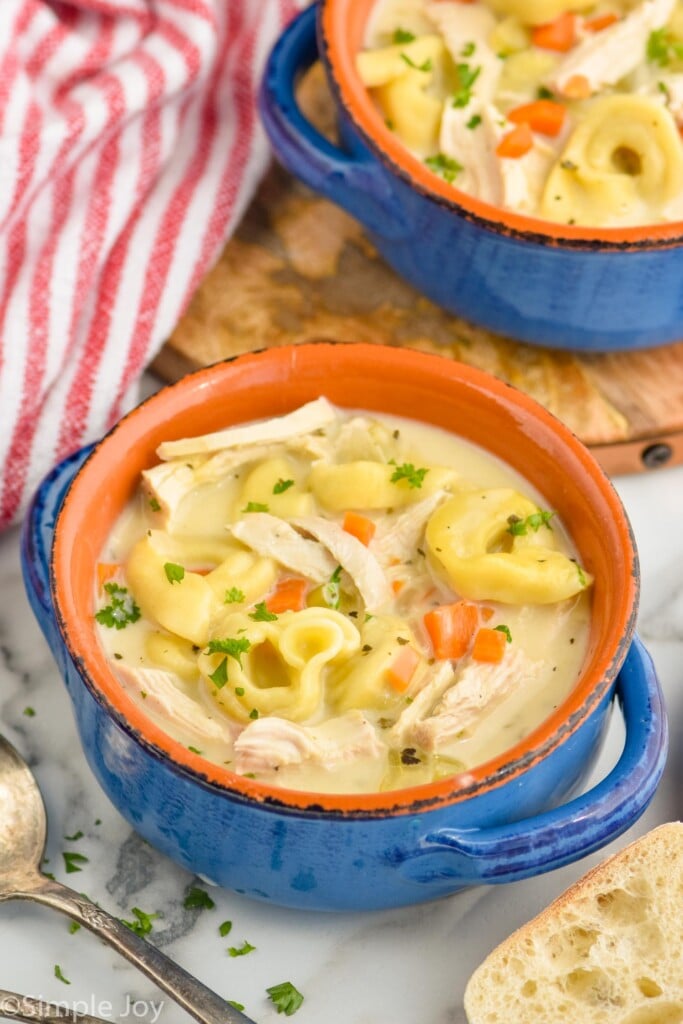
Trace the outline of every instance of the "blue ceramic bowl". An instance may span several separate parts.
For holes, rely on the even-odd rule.
[[[23,529],[22,557],[27,594],[67,686],[86,756],[101,786],[124,817],[150,843],[189,870],[250,897],[303,908],[335,910],[386,908],[434,899],[475,883],[512,881],[563,865],[600,847],[628,828],[650,802],[663,770],[668,736],[662,698],[652,663],[632,631],[637,602],[637,564],[625,515],[616,494],[590,455],[568,430],[526,396],[478,371],[436,357],[360,345],[340,346],[323,344],[268,351],[211,367],[159,392],[122,421],[96,447],[78,452],[57,466],[37,492]],[[154,726],[119,686],[98,643],[93,618],[95,572],[103,542],[161,441],[286,411],[322,393],[340,405],[356,406],[362,393],[365,408],[405,414],[450,429],[504,457],[540,488],[572,532],[583,563],[596,576],[591,647],[581,681],[557,712],[524,741],[486,765],[450,779],[395,792],[346,796],[299,793],[267,786],[204,760]],[[626,742],[617,766],[596,787],[574,799],[596,759],[616,692],[626,724]]]
[[[400,144],[374,108],[356,72],[354,61],[373,0],[322,0],[306,10],[288,27],[271,54],[263,81],[260,100],[261,115],[275,153],[284,166],[313,189],[338,203],[363,224],[380,253],[400,275],[440,306],[490,330],[535,344],[588,351],[639,349],[676,340],[683,336],[683,224],[671,224],[642,228],[590,230],[556,224],[497,209],[456,190],[431,173]],[[342,149],[326,140],[301,114],[293,92],[297,78],[318,56],[323,61],[337,109]]]

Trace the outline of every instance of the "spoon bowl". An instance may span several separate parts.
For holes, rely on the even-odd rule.
[[[27,880],[38,872],[45,845],[47,831],[45,810],[40,792],[31,771],[15,749],[4,737],[0,736],[0,899],[10,898],[14,890],[21,886],[21,880]]]

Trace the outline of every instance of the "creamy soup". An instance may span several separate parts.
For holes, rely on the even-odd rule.
[[[551,713],[575,685],[585,656],[589,629],[591,576],[580,564],[558,517],[517,473],[488,454],[442,430],[394,417],[340,411],[322,397],[283,417],[160,445],[160,462],[143,473],[138,492],[114,528],[98,567],[96,615],[101,641],[117,678],[148,717],[189,749],[236,772],[273,784],[318,792],[373,792],[423,783],[469,769],[514,745]]]
[[[463,191],[498,206],[561,223],[591,226],[624,226],[683,220],[683,4],[672,0],[379,0],[369,24],[364,51],[357,56],[358,71],[391,129],[432,172]]]

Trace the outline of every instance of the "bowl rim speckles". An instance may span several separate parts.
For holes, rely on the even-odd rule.
[[[531,768],[568,739],[610,693],[633,637],[639,587],[637,554],[628,519],[614,488],[591,454],[568,429],[527,395],[479,370],[436,356],[390,347],[322,342],[271,349],[238,357],[198,371],[157,392],[125,417],[97,444],[69,486],[57,518],[51,557],[51,593],[60,633],[87,686],[99,702],[144,745],[205,784],[233,796],[294,811],[322,812],[346,817],[406,814],[461,802],[499,787]],[[210,763],[171,738],[149,720],[118,683],[97,640],[93,616],[95,567],[109,530],[134,488],[141,470],[157,462],[155,451],[160,441],[204,432],[224,426],[284,413],[322,394],[340,406],[398,414],[444,427],[484,447],[513,466],[550,500],[572,535],[582,559],[596,577],[591,644],[583,677],[564,703],[531,736],[492,761],[465,774],[409,789],[358,795],[308,793],[272,787]]]
[[[549,246],[619,251],[643,251],[673,248],[683,243],[683,221],[633,227],[593,228],[561,224],[494,206],[459,190],[428,170],[407,148],[387,126],[358,75],[355,64],[356,52],[361,49],[365,26],[377,0],[320,0],[318,15],[318,32],[320,51],[327,68],[329,81],[337,102],[352,122],[366,144],[381,162],[388,165],[392,173],[407,182],[425,197],[494,232]]]

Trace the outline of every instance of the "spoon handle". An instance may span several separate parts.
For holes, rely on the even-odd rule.
[[[100,908],[86,897],[58,882],[39,875],[34,887],[28,886],[21,892],[15,892],[14,897],[32,900],[60,911],[90,930],[138,968],[201,1024],[255,1024],[252,1020],[216,994],[155,947],[136,934],[119,920]]]
[[[108,1024],[103,1019],[73,1010],[69,1010],[62,1004],[50,1003],[40,999],[6,990],[0,988],[0,1018],[28,1022],[35,1024],[74,1024]]]

